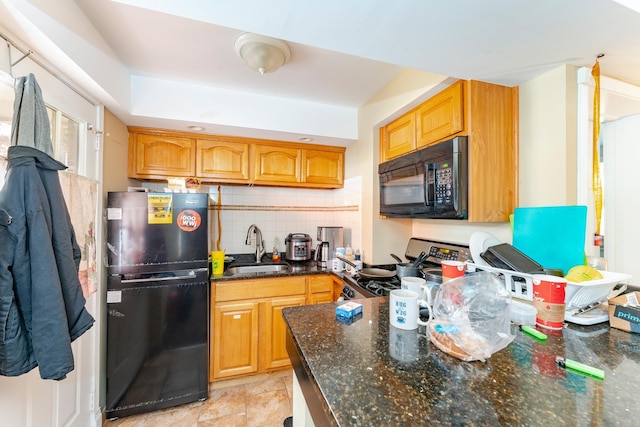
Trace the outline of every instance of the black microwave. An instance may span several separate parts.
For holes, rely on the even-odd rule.
[[[467,137],[459,136],[407,154],[380,164],[378,169],[380,188],[380,216],[390,218],[467,219],[468,167],[468,150]]]

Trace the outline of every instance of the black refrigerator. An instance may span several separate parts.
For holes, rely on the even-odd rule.
[[[107,325],[106,370],[106,418],[114,418],[152,411],[208,398],[209,330],[208,230],[207,222],[208,195],[196,193],[109,192],[106,211],[107,238],[106,247],[107,282],[106,321]]]

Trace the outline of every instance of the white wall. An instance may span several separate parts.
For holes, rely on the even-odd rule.
[[[576,151],[577,129],[577,70],[574,66],[563,65],[547,73],[520,86],[520,156],[519,189],[519,206],[543,206],[575,204],[577,199],[577,155]]]
[[[358,140],[347,148],[345,161],[347,177],[361,177],[362,181],[361,212],[363,259],[366,263],[377,264],[395,262],[389,253],[400,255],[405,253],[407,243],[412,234],[412,221],[408,219],[379,219],[379,184],[378,180],[379,146],[379,127],[391,121],[422,102],[432,94],[447,86],[445,76],[413,70],[406,70],[360,108],[358,118]]]

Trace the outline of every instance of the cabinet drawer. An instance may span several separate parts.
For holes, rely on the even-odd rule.
[[[234,280],[215,282],[215,298],[216,302],[250,299],[280,297],[284,295],[305,295],[305,276],[297,276],[295,277],[289,277],[265,278],[245,280]]]
[[[331,292],[333,284],[333,278],[329,275],[316,275],[312,276],[309,276],[310,293]]]

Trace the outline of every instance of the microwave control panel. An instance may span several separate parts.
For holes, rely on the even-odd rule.
[[[454,203],[453,196],[453,170],[449,163],[442,163],[437,165],[435,180],[435,187],[436,205],[450,205]]]

